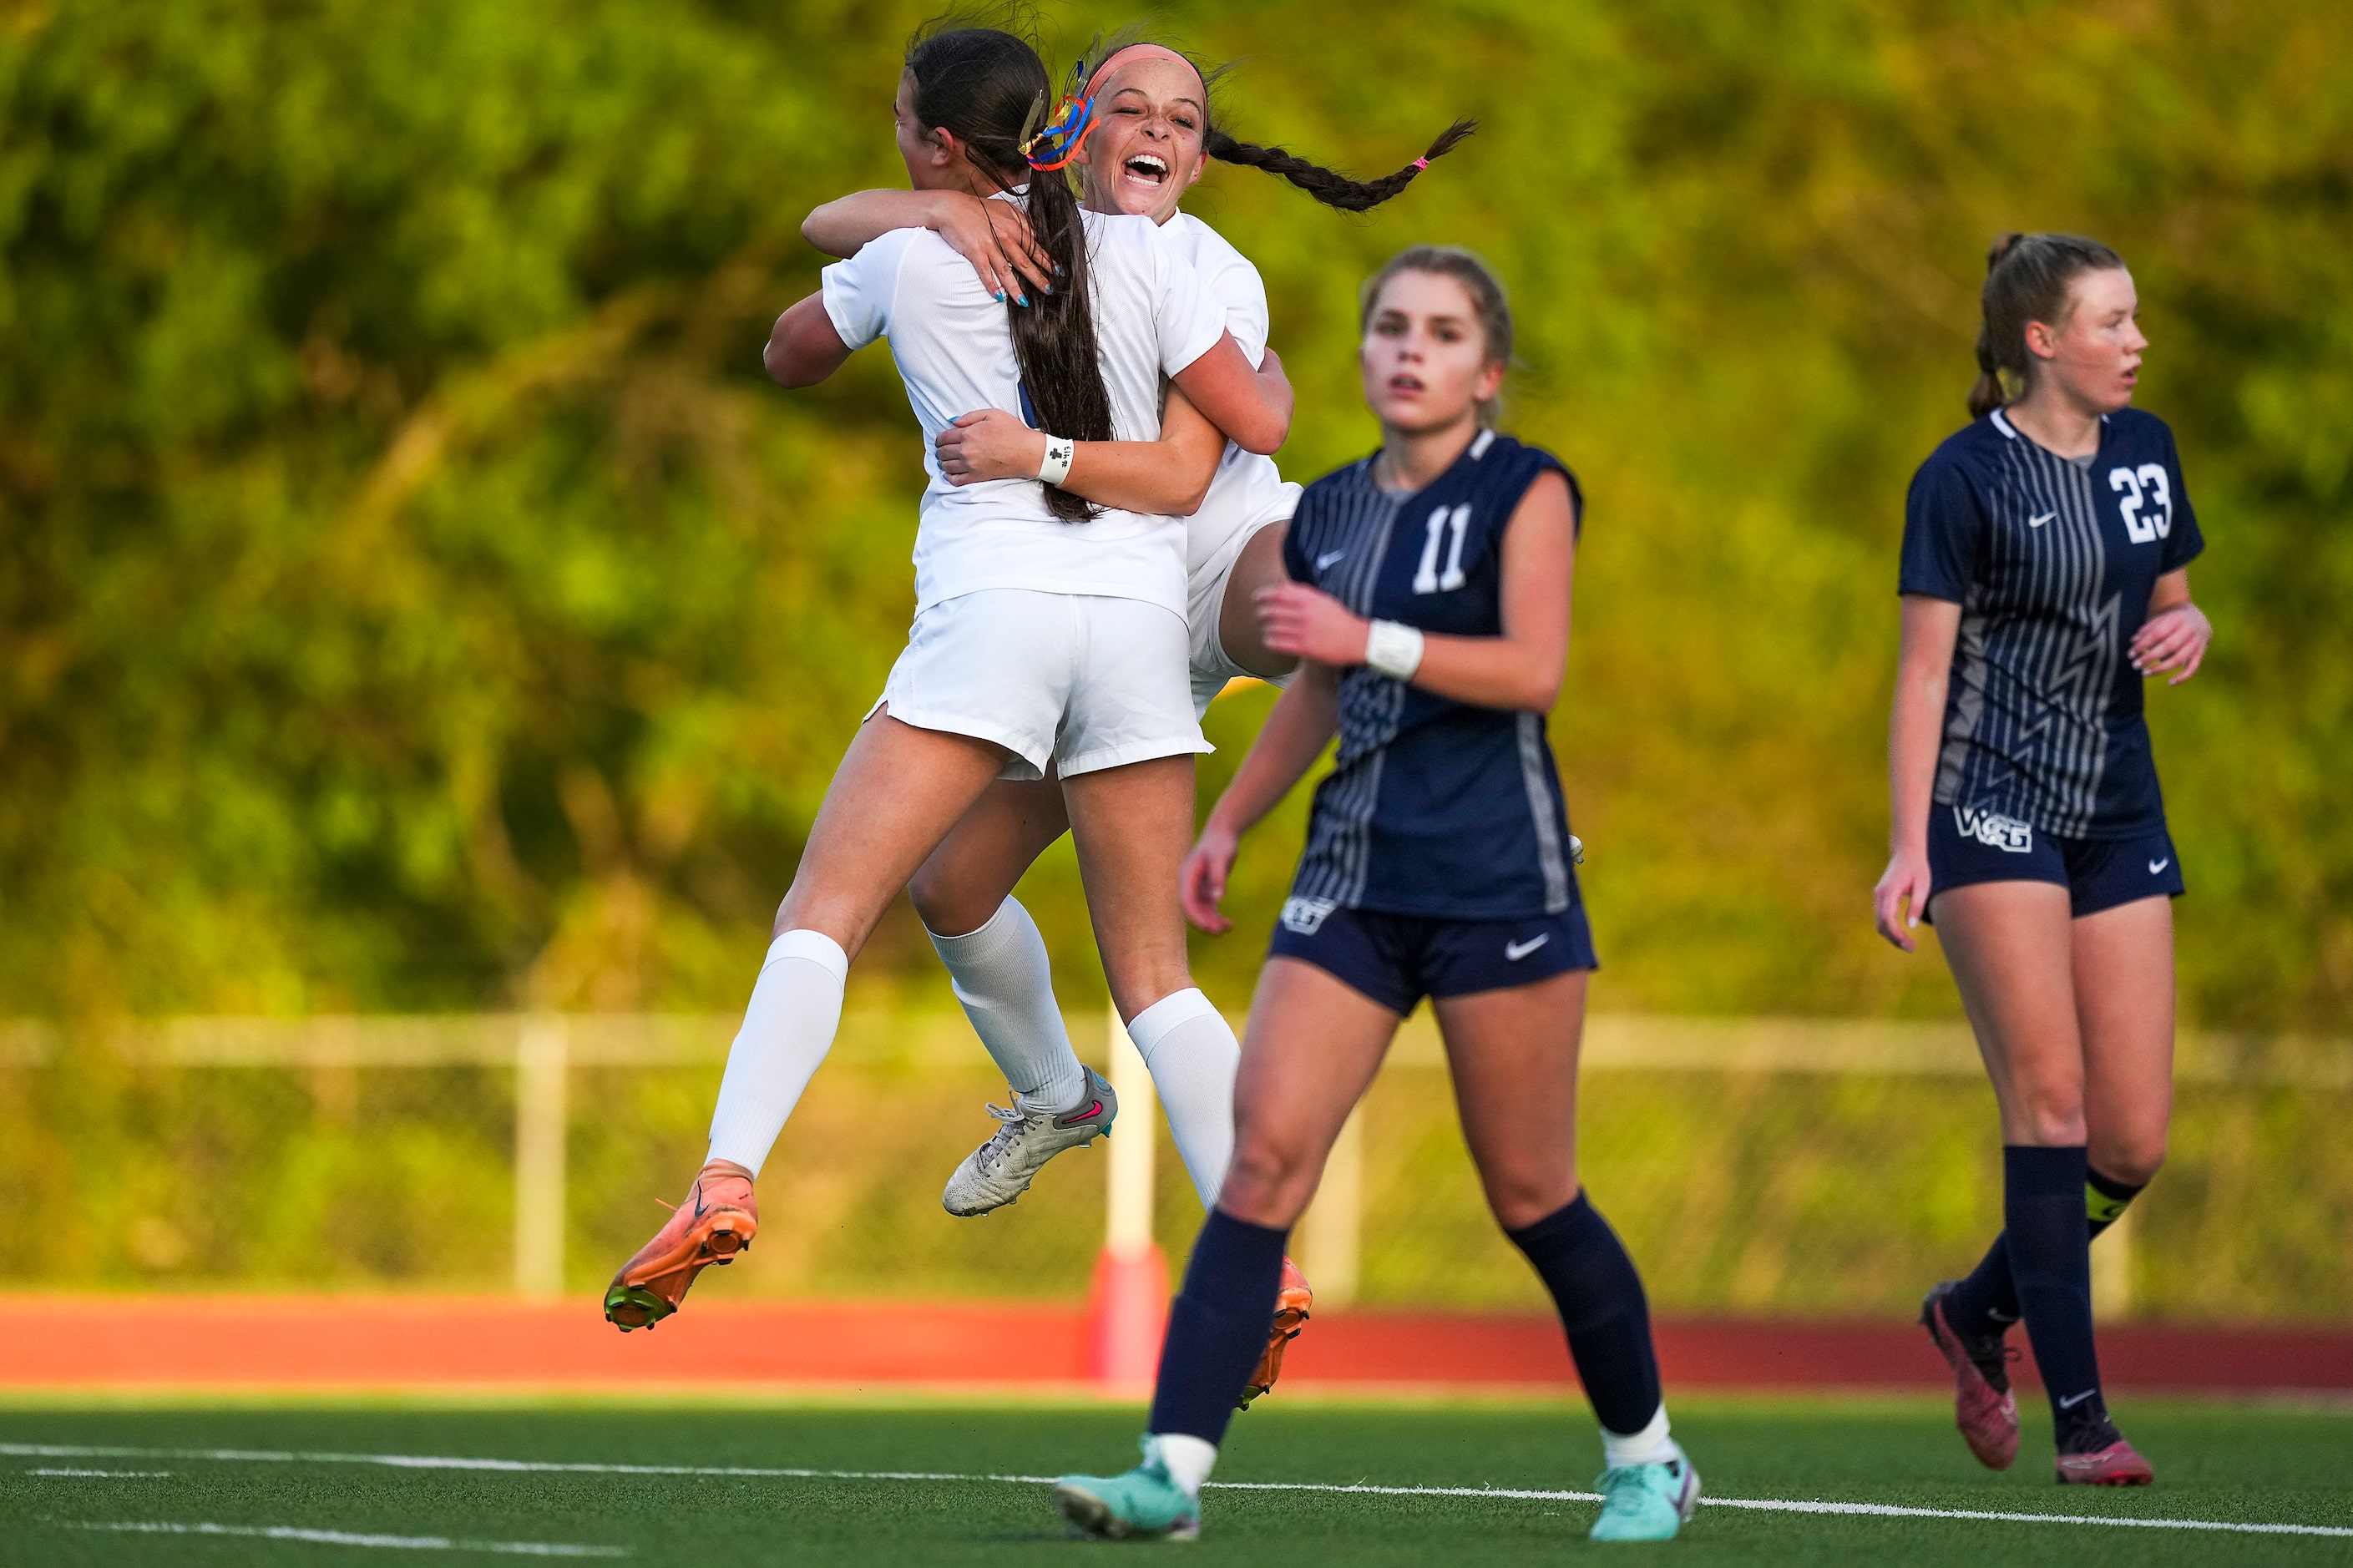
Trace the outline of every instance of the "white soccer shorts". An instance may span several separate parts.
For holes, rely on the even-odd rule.
[[[1138,599],[990,588],[940,602],[919,613],[878,706],[912,726],[986,739],[1016,753],[1000,776],[1017,781],[1040,778],[1050,760],[1062,778],[1161,757],[1209,752],[1188,700],[1186,624],[1172,611]]]
[[[1257,678],[1233,661],[1224,651],[1219,637],[1219,620],[1224,599],[1240,557],[1249,542],[1260,530],[1288,520],[1277,518],[1240,529],[1188,580],[1187,622],[1191,693],[1196,718],[1205,715],[1210,703],[1233,678]],[[1275,679],[1274,685],[1287,684],[1288,676]]]

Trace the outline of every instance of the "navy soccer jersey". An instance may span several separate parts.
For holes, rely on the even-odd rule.
[[[1315,793],[1307,842],[1282,920],[1309,932],[1335,908],[1480,921],[1560,913],[1577,900],[1562,795],[1542,714],[1482,708],[1431,694],[1360,665],[1341,673],[1337,698],[1339,745],[1335,767]],[[1283,545],[1288,574],[1334,595],[1356,614],[1451,636],[1501,636],[1501,550],[1508,522],[1529,486],[1545,471],[1562,473],[1581,512],[1574,477],[1550,453],[1483,431],[1447,472],[1418,493],[1385,493],[1374,481],[1370,457],[1324,477],[1305,489]]]
[[[1961,609],[1933,799],[1988,843],[2031,827],[2061,837],[2125,838],[2162,829],[2165,815],[2144,715],[2142,679],[2128,658],[2158,578],[2189,563],[2203,548],[2169,428],[2156,416],[2127,407],[2104,418],[2098,450],[2088,466],[2057,456],[2021,433],[1998,411],[1948,437],[1915,475],[1908,498],[1899,591],[1957,602]]]

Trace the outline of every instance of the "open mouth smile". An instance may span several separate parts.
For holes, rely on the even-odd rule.
[[[1142,153],[1128,158],[1123,166],[1124,177],[1155,187],[1164,184],[1168,177],[1168,167],[1161,158],[1153,154]]]

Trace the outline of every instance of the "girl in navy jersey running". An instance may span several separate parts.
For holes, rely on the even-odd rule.
[[[1192,826],[1192,756],[1203,747],[1187,685],[1185,531],[1179,520],[1100,508],[1052,483],[1057,475],[961,487],[947,482],[931,451],[915,542],[916,619],[883,692],[842,760],[810,833],[723,1078],[707,1161],[680,1210],[612,1279],[605,1311],[622,1329],[649,1326],[675,1310],[702,1268],[729,1261],[757,1232],[753,1181],[837,1031],[848,964],[909,878],[996,778],[1060,774],[1106,962],[1183,947],[1182,918],[1166,899]],[[1288,430],[1289,388],[1246,360],[1195,269],[1145,219],[1082,211],[1061,170],[1084,118],[1070,104],[1047,116],[1048,77],[1033,48],[1006,32],[967,26],[922,36],[910,47],[895,105],[900,148],[913,182],[1018,206],[1034,245],[1067,282],[1055,297],[1025,309],[995,301],[952,249],[921,228],[899,232],[825,269],[823,288],[780,316],[763,358],[773,378],[792,388],[824,381],[858,348],[885,336],[927,439],[980,406],[1031,410],[1060,442],[1156,437],[1165,384],[1173,381],[1208,421],[1259,453],[1273,451]]]
[[[989,1109],[1000,1124],[951,1174],[942,1202],[952,1215],[980,1215],[1016,1200],[1053,1156],[1110,1131],[1119,1106],[1107,1083],[1079,1062],[1065,1029],[1042,934],[1013,893],[1018,879],[1069,826],[1059,778],[996,783],[918,872],[910,889],[964,1007],[1011,1089],[1010,1110]],[[1361,212],[1390,199],[1472,129],[1457,121],[1415,163],[1375,182],[1354,182],[1285,152],[1239,141],[1213,120],[1208,72],[1182,53],[1152,42],[1113,38],[1082,71],[1095,121],[1080,158],[1084,203],[1095,211],[1146,216],[1197,268],[1248,356],[1271,355],[1266,291],[1256,269],[1229,241],[1179,207],[1210,157],[1281,174],[1329,206]],[[1197,715],[1237,675],[1283,680],[1296,661],[1265,647],[1250,595],[1283,577],[1280,544],[1301,487],[1283,480],[1273,461],[1230,443],[1172,388],[1157,442],[1077,442],[1062,488],[1095,502],[1137,511],[1187,513],[1191,682]],[[1231,1087],[1240,1047],[1222,1015],[1193,984],[1182,942],[1105,964],[1113,999],[1155,1081],[1180,1155],[1206,1207],[1214,1199],[1232,1149]],[[818,249],[847,257],[897,228],[929,226],[970,261],[986,287],[1043,297],[1053,279],[1008,205],[954,191],[873,190],[840,198],[812,211],[802,232]],[[960,416],[936,440],[942,472],[956,486],[1036,475],[1046,436],[1002,409]],[[1282,1303],[1247,1398],[1270,1387],[1313,1301],[1304,1279],[1286,1264]]]
[[[1296,784],[1336,731],[1336,767],[1316,793],[1307,844],[1254,998],[1235,1092],[1236,1152],[1171,1311],[1142,1466],[1115,1478],[1064,1477],[1055,1506],[1080,1528],[1108,1537],[1197,1533],[1199,1491],[1266,1333],[1287,1233],[1308,1204],[1331,1146],[1408,1012],[1430,996],[1444,1036],[1467,1139],[1493,1211],[1551,1289],[1603,1433],[1605,1502],[1596,1540],[1671,1538],[1696,1505],[1698,1479],[1669,1435],[1640,1276],[1617,1237],[1580,1189],[1575,1157],[1577,1060],[1592,949],[1545,721],[1563,681],[1580,498],[1561,463],[1491,428],[1512,337],[1502,289],[1469,252],[1419,247],[1394,258],[1365,290],[1361,360],[1365,395],[1384,427],[1381,450],[1309,486],[1283,545],[1290,583],[1260,592],[1268,646],[1304,660],[1185,864],[1186,913],[1211,931],[1240,837]]]
[[[2061,1483],[2147,1484],[2152,1468],[2119,1435],[2104,1405],[2094,1342],[2088,1247],[2153,1177],[2165,1154],[2174,1028],[2172,899],[2185,885],[2167,825],[2143,711],[2143,679],[2167,671],[2177,685],[2198,670],[2211,628],[2191,600],[2185,568],[2203,547],[2168,427],[2129,405],[2144,347],[2132,278],[2108,247],[2067,235],[2010,235],[1989,254],[1971,425],[1940,445],[1912,481],[1902,556],[1902,647],[1891,729],[1893,855],[1874,895],[1880,933],[1909,952],[1912,928],[1932,914],[1998,1096],[2004,1147],[2004,1229],[1972,1275],[1928,1292],[1922,1321],[1957,1377],[1957,1421],[1975,1456],[1996,1469],[2014,1461],[2019,1424],[2006,1371],[2006,1329],[2022,1318],[2052,1406]]]

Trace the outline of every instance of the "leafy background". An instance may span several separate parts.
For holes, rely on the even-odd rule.
[[[916,5],[815,0],[0,0],[0,1012],[94,1028],[125,1014],[734,1008],[834,763],[898,648],[909,614],[917,437],[886,356],[869,352],[819,391],[779,393],[756,361],[767,321],[817,279],[799,218],[839,191],[899,182],[887,105]],[[2094,233],[2131,258],[2153,347],[2139,402],[2174,424],[2211,548],[2191,575],[2219,632],[2204,674],[2150,707],[2191,896],[2179,906],[2184,1016],[2205,1027],[2342,1036],[2353,1009],[2349,465],[2353,465],[2353,11],[2312,0],[1878,1],[1491,0],[1355,8],[1264,0],[1163,6],[1163,31],[1211,58],[1239,58],[1219,110],[1232,129],[1370,174],[1397,166],[1458,111],[1483,129],[1387,209],[1349,219],[1253,171],[1213,167],[1192,203],[1261,267],[1302,407],[1282,466],[1304,479],[1371,444],[1352,368],[1355,286],[1389,253],[1421,239],[1472,244],[1513,287],[1522,338],[1509,423],[1576,465],[1591,497],[1570,678],[1555,722],[1605,960],[1599,1006],[1673,1013],[1950,1016],[1957,1005],[1936,957],[1899,957],[1870,933],[1867,894],[1884,851],[1883,720],[1894,650],[1894,559],[1909,471],[1962,417],[1984,245],[2006,227]],[[1196,947],[1211,994],[1241,1006],[1300,830],[1297,802],[1245,851],[1235,936]],[[1074,1012],[1100,1005],[1101,985],[1072,859],[1061,850],[1025,882]],[[902,906],[859,969],[861,1007],[945,1005],[927,945]],[[138,1142],[132,1101],[98,1090],[18,1110],[88,1156]],[[1213,710],[1203,799],[1224,783],[1265,708],[1262,690]],[[1056,54],[1127,15],[1053,4],[1030,18]],[[291,1113],[264,1094],[216,1112],[257,1125]],[[2326,1142],[2299,1122],[2273,1142],[2325,1160]],[[70,1138],[106,1104],[120,1144]]]

